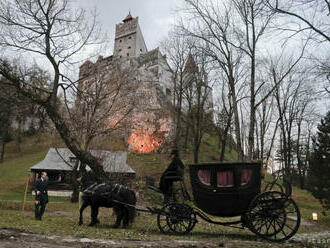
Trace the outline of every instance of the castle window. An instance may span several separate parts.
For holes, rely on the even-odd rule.
[[[121,50],[123,49],[119,49],[119,52],[123,51]]]
[[[130,39],[131,39],[131,35],[130,37],[127,38]]]
[[[122,41],[123,40],[118,41],[121,43]]]
[[[142,49],[140,49],[140,52],[142,52]]]
[[[127,56],[129,56],[129,53],[127,53]]]
[[[129,46],[128,49],[131,49],[131,46]]]

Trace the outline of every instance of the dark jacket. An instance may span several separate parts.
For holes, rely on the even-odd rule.
[[[167,169],[164,171],[160,179],[159,188],[164,194],[168,194],[172,184],[172,182],[178,180],[170,177],[174,177],[178,176],[183,177],[184,171],[184,166],[182,162],[179,157],[174,157]]]
[[[174,157],[167,169],[166,169],[164,173],[171,172],[176,173],[176,175],[181,176],[183,176],[184,166],[184,165],[180,159],[179,157]]]
[[[47,204],[48,200],[48,179],[43,180],[40,178],[36,181],[35,188],[35,195],[36,195],[35,199],[41,201],[45,201]],[[40,193],[38,196],[37,191],[40,191]]]

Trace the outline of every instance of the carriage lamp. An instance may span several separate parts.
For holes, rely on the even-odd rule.
[[[312,219],[313,221],[317,221],[318,219],[317,213],[312,213]]]

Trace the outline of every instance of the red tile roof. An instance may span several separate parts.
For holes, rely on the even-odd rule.
[[[133,19],[133,16],[132,18],[130,11],[129,13],[123,21],[123,22],[127,22]]]

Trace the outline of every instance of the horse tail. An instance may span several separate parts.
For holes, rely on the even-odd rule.
[[[136,201],[136,196],[134,191],[133,190],[129,190],[130,192],[130,202],[129,204],[134,206],[128,206],[127,209],[128,207],[129,220],[132,224],[136,215],[136,207],[135,209]]]

